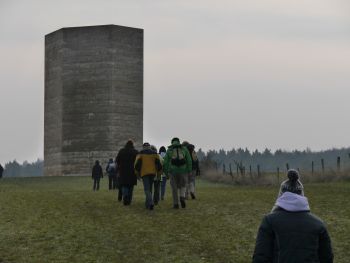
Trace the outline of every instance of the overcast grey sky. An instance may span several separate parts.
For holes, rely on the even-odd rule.
[[[143,28],[145,41],[144,52],[144,139],[157,145],[168,144],[171,137],[176,136],[190,141],[203,149],[248,147],[248,149],[304,149],[308,146],[313,150],[350,146],[350,124],[349,120],[350,104],[350,4],[348,0],[305,0],[301,1],[261,0],[210,0],[94,1],[85,0],[75,1],[38,1],[0,0],[0,163],[11,160],[32,160],[43,157],[44,81],[44,35],[63,27],[112,24]]]

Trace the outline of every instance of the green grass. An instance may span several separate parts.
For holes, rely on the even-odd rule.
[[[142,262],[250,262],[255,243],[255,236],[262,216],[270,210],[278,191],[276,187],[229,186],[198,181],[197,186],[198,201],[188,200],[186,209],[173,210],[168,186],[166,199],[152,211],[147,211],[144,207],[144,197],[140,182],[135,191],[135,197],[131,206],[125,207],[116,201],[116,193],[107,189],[107,179],[101,181],[102,189],[98,192],[91,191],[92,183],[91,178],[77,177],[19,178],[15,179],[3,178],[0,182],[0,262]],[[315,184],[305,186],[306,193],[309,198],[312,211],[327,222],[335,253],[335,262],[349,262],[350,256],[350,207],[348,203],[350,195],[350,182],[345,183]]]

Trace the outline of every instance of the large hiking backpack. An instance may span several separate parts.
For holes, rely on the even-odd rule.
[[[175,147],[172,151],[171,160],[171,164],[178,167],[182,166],[186,164],[186,161],[185,156],[181,147]]]

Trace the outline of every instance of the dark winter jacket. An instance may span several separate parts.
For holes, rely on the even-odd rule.
[[[305,262],[316,263],[329,263],[333,262],[333,256],[330,237],[324,224],[319,218],[310,213],[307,199],[303,196],[287,192],[277,199],[276,205],[279,207],[268,215],[264,217],[259,228],[253,259],[253,263],[301,263]]]
[[[134,168],[134,164],[138,151],[132,146],[126,146],[120,150],[116,158],[116,162],[118,167],[119,176],[120,184],[122,185],[126,185],[130,186],[138,184],[137,183],[137,179]]]
[[[101,165],[97,164],[96,163],[93,167],[92,172],[92,178],[100,178],[102,177],[103,179],[103,173]]]

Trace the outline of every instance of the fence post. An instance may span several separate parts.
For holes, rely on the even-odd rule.
[[[314,162],[313,160],[311,164],[312,168],[311,166],[312,170],[311,172],[313,176],[314,172]]]
[[[250,164],[249,166],[249,173],[251,179],[252,177],[252,168]]]
[[[239,175],[239,165],[240,164],[236,163],[236,167],[237,179]]]
[[[215,163],[216,173],[218,173],[218,165],[216,161]]]
[[[288,172],[289,169],[289,163],[286,163],[286,168]]]
[[[257,172],[259,178],[260,176],[260,165],[258,163],[257,168]]]
[[[232,169],[231,164],[230,162],[229,167],[230,174],[232,177]]]
[[[223,165],[223,175],[227,174],[226,173],[226,168],[224,163]]]
[[[321,161],[322,171],[323,174],[324,172],[324,168],[325,170],[324,164],[324,160],[322,157]]]
[[[279,185],[279,179],[280,175],[279,177],[280,170],[279,172],[279,167],[277,167],[277,182]]]

